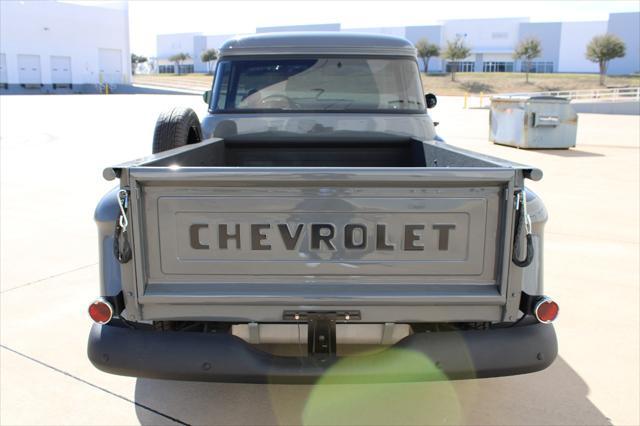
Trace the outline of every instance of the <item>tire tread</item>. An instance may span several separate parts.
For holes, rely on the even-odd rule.
[[[154,154],[185,145],[191,143],[196,143],[202,141],[202,132],[197,114],[191,108],[175,107],[160,114],[156,122],[153,140],[152,151]],[[189,141],[189,132],[192,127],[195,131],[197,140]]]

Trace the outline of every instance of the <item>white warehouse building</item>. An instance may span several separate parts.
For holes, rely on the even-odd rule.
[[[423,38],[442,47],[449,41],[460,37],[471,50],[470,56],[458,63],[459,70],[467,72],[510,72],[522,70],[522,63],[513,59],[513,52],[519,41],[531,37],[540,39],[543,54],[531,63],[531,72],[598,73],[598,65],[585,59],[586,45],[594,36],[609,33],[619,36],[626,45],[626,57],[610,61],[609,74],[632,74],[640,72],[640,12],[626,13],[611,13],[607,21],[579,22],[532,22],[526,17],[487,19],[448,20],[432,25],[398,27],[344,28],[338,23],[257,28],[255,33],[302,31],[327,31],[360,32],[393,35],[403,37],[414,43]],[[188,53],[191,58],[182,64],[180,72],[207,72],[207,65],[200,62],[200,54],[207,49],[220,47],[223,42],[235,35],[205,35],[201,33],[167,34],[157,36],[157,58],[160,65],[158,72],[175,73],[175,66],[167,59],[175,53]],[[429,72],[442,72],[449,70],[449,64],[441,58],[432,58],[429,63]]]
[[[100,89],[101,82],[114,86],[131,84],[131,70],[129,38],[128,6],[125,1],[116,3],[99,2],[82,4],[67,2],[0,1],[0,86],[5,90],[29,92],[94,92]]]

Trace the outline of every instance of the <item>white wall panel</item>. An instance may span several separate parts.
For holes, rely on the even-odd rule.
[[[496,53],[484,53],[481,59],[485,62],[493,61],[498,62],[514,62],[513,55],[508,53],[502,53],[504,54]]]
[[[120,53],[120,83],[130,83],[130,56],[128,22],[128,7],[126,2],[116,3],[91,3],[81,4],[47,1],[0,1],[0,51],[5,55],[8,84],[19,84],[18,55],[36,55],[40,57],[41,80],[44,85],[52,84],[52,70],[51,57],[63,56],[71,58],[71,73],[73,85],[90,84],[97,84],[99,80],[99,49],[117,49]]]
[[[527,22],[529,18],[507,18],[503,19],[483,19],[461,20],[451,20],[445,21],[443,31],[444,39],[442,44],[445,45],[447,41],[455,40],[457,36],[464,39],[466,45],[472,48],[472,51],[478,53],[502,51],[508,52],[512,51],[518,40],[519,25],[523,22]]]
[[[166,59],[174,54],[183,53],[187,53],[193,57],[194,53],[194,37],[202,34],[200,33],[183,33],[179,34],[163,34],[157,36],[157,57],[159,58]]]
[[[560,50],[559,57],[558,72],[596,73],[599,72],[598,65],[586,59],[585,54],[587,45],[594,36],[606,33],[607,29],[607,21],[599,21],[597,22],[563,22],[561,30]]]
[[[406,31],[406,27],[371,27],[369,28],[360,28],[342,29],[341,32],[359,33],[378,34],[396,36],[401,37],[405,37]]]

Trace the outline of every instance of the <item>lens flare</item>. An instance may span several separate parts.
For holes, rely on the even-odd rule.
[[[303,425],[350,424],[458,424],[462,422],[462,413],[457,393],[449,380],[436,364],[423,354],[412,350],[391,348],[376,356],[352,357],[343,358],[333,365],[311,390],[303,412]],[[373,368],[380,373],[373,376],[358,377],[358,373]],[[343,384],[352,380],[356,377],[359,384]],[[436,380],[426,382],[421,380]]]

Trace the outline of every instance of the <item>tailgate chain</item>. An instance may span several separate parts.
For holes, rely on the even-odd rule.
[[[129,197],[128,199],[129,194],[127,190],[121,189],[117,194],[118,203],[120,210],[120,214],[116,222],[115,227],[113,249],[114,257],[122,264],[126,263],[132,259],[132,251],[127,234],[128,220],[126,214],[128,207]],[[120,243],[120,239],[122,239],[122,244]]]
[[[526,196],[525,190],[524,189],[516,193],[516,207],[515,228],[513,249],[512,258],[513,263],[518,266],[523,268],[530,265],[534,256],[534,251],[532,239],[532,228],[531,219],[527,211]],[[522,260],[518,259],[517,255],[520,251],[520,244],[522,228],[521,223],[523,218],[526,232],[526,257]]]

